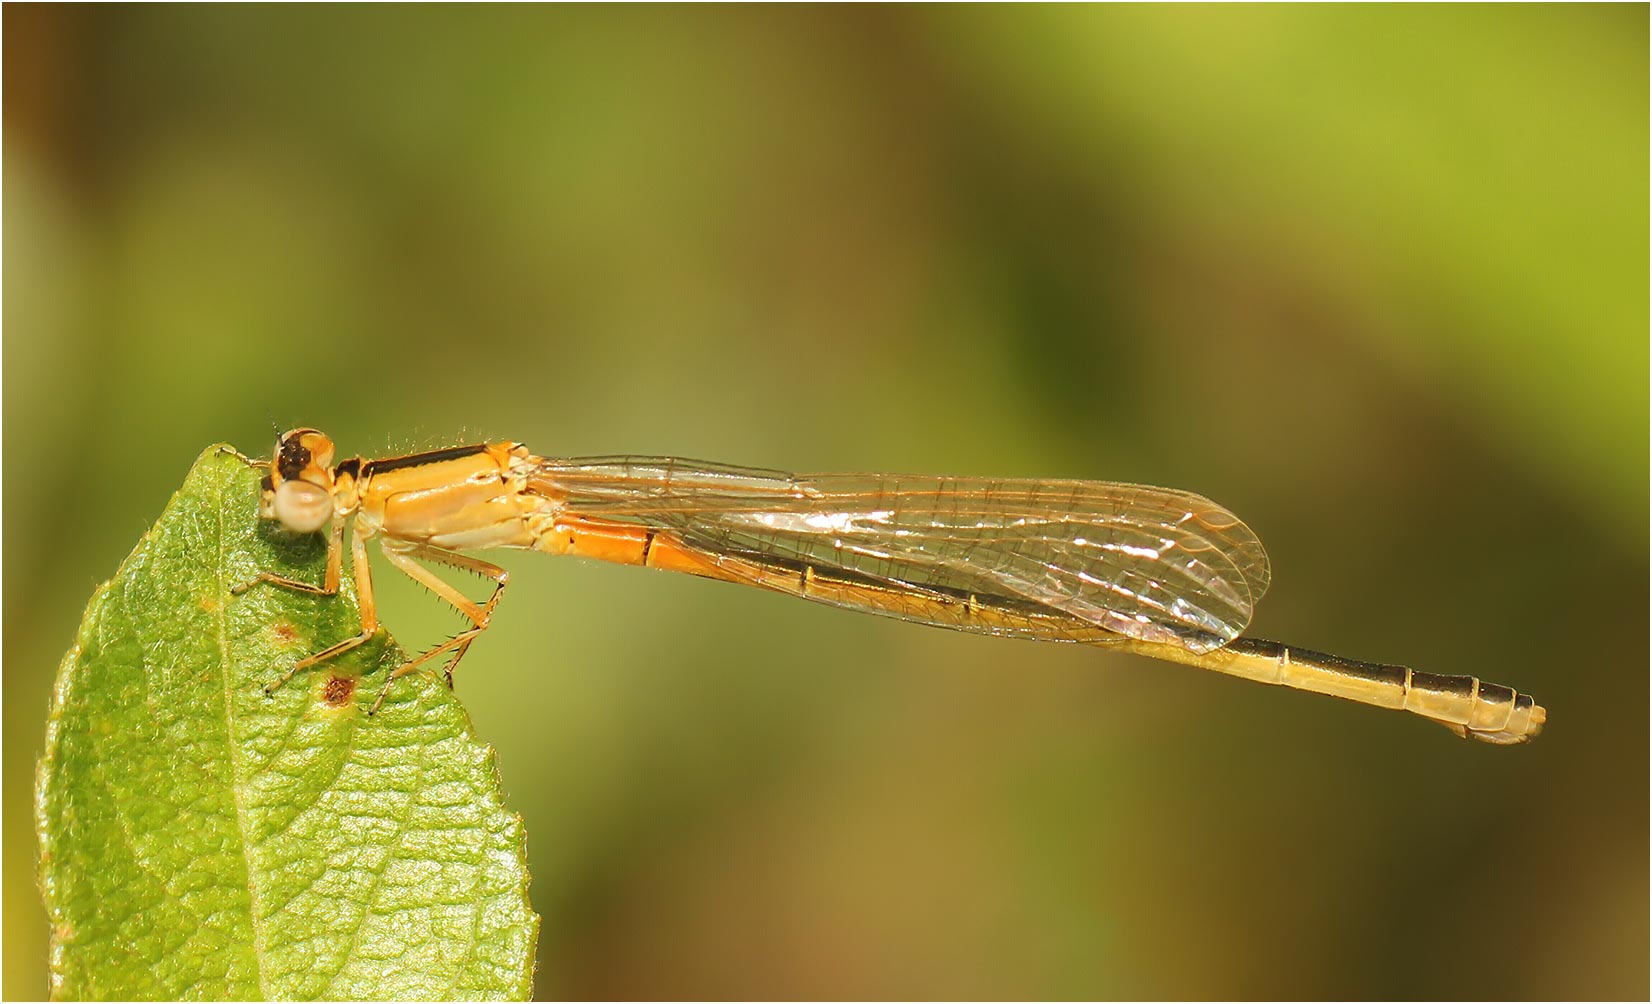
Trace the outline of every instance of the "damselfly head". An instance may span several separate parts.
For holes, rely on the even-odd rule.
[[[260,513],[263,518],[277,520],[286,528],[299,533],[313,533],[325,526],[333,513],[334,445],[328,437],[315,429],[296,429],[283,434],[276,444],[269,475],[263,480]]]

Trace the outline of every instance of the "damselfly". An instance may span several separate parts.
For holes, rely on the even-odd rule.
[[[316,429],[297,429],[280,437],[262,485],[260,515],[296,533],[328,533],[326,576],[320,586],[267,571],[233,589],[238,594],[260,582],[330,596],[340,590],[346,525],[361,613],[361,631],[299,661],[265,688],[270,693],[297,673],[367,642],[379,625],[366,546],[375,537],[390,563],[460,611],[471,626],[391,672],[369,712],[376,713],[395,680],[446,653],[446,681],[473,641],[486,629],[508,581],[505,569],[461,552],[504,547],[586,557],[742,583],[853,609],[982,634],[1096,645],[1421,715],[1463,736],[1499,744],[1523,743],[1540,732],[1547,713],[1527,695],[1468,676],[1441,676],[1336,657],[1241,635],[1270,582],[1269,562],[1260,541],[1240,520],[1212,501],[1189,492],[1110,482],[836,474],[801,475],[660,457],[540,458],[513,441],[461,447],[387,459],[334,461],[334,444]],[[486,602],[475,603],[419,562],[479,573],[495,583]]]

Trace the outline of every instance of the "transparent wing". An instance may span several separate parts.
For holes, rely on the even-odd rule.
[[[1268,559],[1258,539],[1238,518],[1208,499],[1187,492],[1111,482],[1015,480],[857,474],[798,475],[670,458],[598,457],[542,461],[529,475],[529,489],[570,513],[673,532],[687,547],[760,565],[834,573],[910,596],[898,609],[856,601],[841,594],[816,599],[949,627],[1055,638],[1064,637],[1064,625],[1085,627],[1085,640],[1095,641],[1095,626],[1137,640],[1174,643],[1199,653],[1215,649],[1241,634],[1269,583]],[[969,596],[970,600],[1035,608],[1042,615],[1019,628],[977,627],[926,609],[925,596]]]

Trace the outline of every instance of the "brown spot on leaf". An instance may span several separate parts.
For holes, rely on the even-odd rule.
[[[341,707],[348,703],[353,695],[356,685],[355,678],[329,676],[323,686],[322,695],[322,701],[330,707]]]
[[[297,631],[292,623],[284,621],[278,621],[271,626],[271,632],[278,644],[289,647],[297,638]]]

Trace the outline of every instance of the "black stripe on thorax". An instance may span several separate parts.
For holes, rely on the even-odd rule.
[[[361,468],[364,477],[377,473],[415,467],[461,459],[483,453],[488,449],[485,443],[451,448],[368,462]]]

